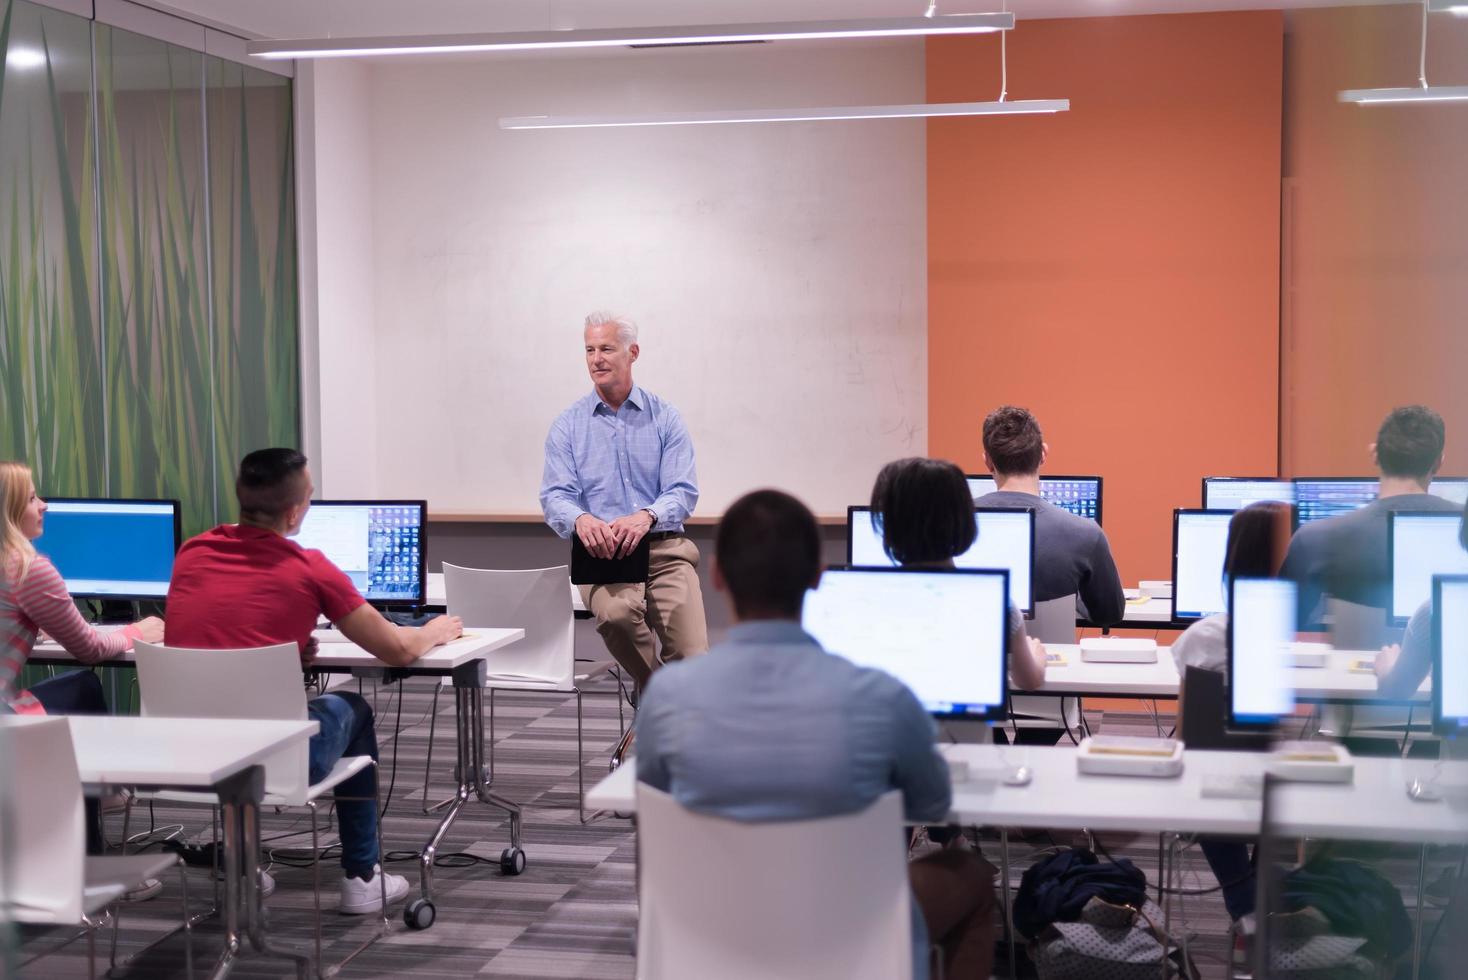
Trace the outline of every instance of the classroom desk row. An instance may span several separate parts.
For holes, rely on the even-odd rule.
[[[1091,832],[1142,832],[1162,835],[1201,834],[1255,838],[1265,832],[1263,790],[1243,799],[1210,795],[1206,789],[1247,776],[1261,780],[1270,757],[1265,753],[1187,750],[1181,775],[1165,779],[1079,773],[1073,747],[1018,747],[964,744],[942,746],[944,757],[967,764],[969,776],[954,785],[948,821],[961,826],[1038,827]],[[1408,844],[1420,847],[1413,953],[1413,977],[1419,974],[1422,934],[1424,863],[1427,846],[1468,844],[1468,765],[1388,758],[1356,758],[1353,783],[1283,783],[1270,795],[1268,832],[1276,838],[1316,838]],[[587,793],[587,806],[624,815],[637,812],[635,764],[631,759]],[[1444,801],[1420,802],[1408,794],[1408,786],[1418,779],[1433,779],[1453,788]],[[1159,898],[1165,911],[1164,929],[1170,929],[1170,884],[1178,862],[1166,859],[1159,845]],[[1008,831],[1001,831],[1001,893],[1006,929],[1011,915]],[[1005,785],[1003,775],[1019,767],[1031,770],[1027,785]],[[1009,944],[1013,976],[1013,943]]]
[[[501,856],[501,868],[510,874],[519,874],[526,864],[521,846],[521,807],[491,792],[484,780],[484,718],[483,691],[493,653],[525,637],[524,629],[469,627],[462,638],[433,649],[408,667],[389,667],[354,643],[321,643],[312,669],[391,681],[411,676],[452,677],[458,721],[456,727],[458,788],[454,800],[420,853],[420,898],[431,905],[433,864],[439,845],[464,805],[473,798],[508,812],[510,845]],[[42,665],[77,666],[74,658],[52,640],[36,645],[29,662]],[[136,655],[129,650],[118,657],[102,662],[99,666],[131,667]]]

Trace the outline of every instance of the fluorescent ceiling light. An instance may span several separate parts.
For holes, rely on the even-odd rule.
[[[1461,16],[1468,16],[1468,0],[1429,0],[1429,9],[1433,12],[1446,12]]]
[[[9,51],[6,57],[7,66],[18,69],[27,69],[39,67],[46,63],[46,57],[44,52],[37,49],[25,47],[15,47]]]
[[[1411,103],[1468,101],[1468,86],[1431,86],[1426,87],[1362,89],[1340,91],[1339,101],[1361,104]]]
[[[986,13],[927,17],[628,28],[506,33],[480,33],[412,36],[259,40],[247,42],[246,53],[268,60],[422,54],[542,50],[546,49],[676,45],[729,42],[978,34],[1013,29],[1013,13]]]
[[[987,102],[737,110],[609,116],[534,116],[501,118],[498,123],[502,129],[548,129],[719,124],[727,123],[946,117],[989,115],[1051,113],[1068,111],[1069,99]]]

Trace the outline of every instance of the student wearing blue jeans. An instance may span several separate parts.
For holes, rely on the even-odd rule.
[[[320,723],[320,731],[309,741],[309,779],[314,784],[325,778],[341,758],[368,755],[376,762],[379,756],[372,710],[362,696],[349,692],[333,692],[310,700],[307,706],[308,718]],[[370,880],[378,860],[377,805],[374,801],[376,771],[374,766],[356,774],[338,785],[336,808],[341,840],[341,865],[346,876]]]

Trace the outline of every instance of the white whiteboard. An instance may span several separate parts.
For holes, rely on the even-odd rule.
[[[334,359],[322,350],[323,416],[351,409],[325,403],[328,391],[376,392],[374,419],[352,434],[369,442],[376,473],[322,484],[331,496],[427,497],[432,511],[536,512],[544,437],[554,416],[589,389],[581,349],[581,321],[592,309],[611,308],[638,320],[643,337],[634,379],[679,407],[694,439],[702,495],[697,514],[716,514],[741,493],[760,486],[789,488],[821,514],[867,500],[875,472],[885,461],[927,449],[925,124],[905,121],[535,132],[498,131],[499,115],[675,108],[922,101],[921,45],[900,44],[662,52],[656,57],[426,62],[370,69],[373,378],[326,385]]]

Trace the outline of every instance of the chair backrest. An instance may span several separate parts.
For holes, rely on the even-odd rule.
[[[899,980],[912,977],[911,899],[901,834],[901,794],[890,791],[861,813],[798,822],[746,823],[690,812],[667,794],[641,783],[637,787],[640,910],[637,951],[637,980],[696,977],[705,980]]]
[[[0,902],[7,903],[0,920],[8,913],[17,922],[44,924],[77,924],[83,916],[85,833],[81,786],[70,730],[65,718],[24,717],[0,719],[0,762],[14,777],[0,796]]]
[[[1330,621],[1331,645],[1338,650],[1360,650],[1375,651],[1387,644],[1400,641],[1400,631],[1390,626],[1386,618],[1386,610],[1380,607],[1368,606],[1331,597],[1326,598],[1326,612]]]
[[[449,614],[459,616],[468,627],[515,627],[525,629],[524,639],[489,656],[488,674],[552,682],[568,691],[574,684],[574,624],[568,566],[522,570],[491,570],[462,567],[444,563],[446,603]]]
[[[1076,644],[1077,596],[1072,594],[1067,596],[1036,602],[1033,618],[1026,621],[1026,631],[1029,636],[1047,644]]]
[[[277,720],[307,720],[306,700],[298,644],[290,643],[252,649],[206,650],[159,646],[138,641],[134,646],[140,695],[140,714],[147,717]],[[299,741],[264,760],[265,792],[295,805],[304,804],[309,783],[309,744]]]

